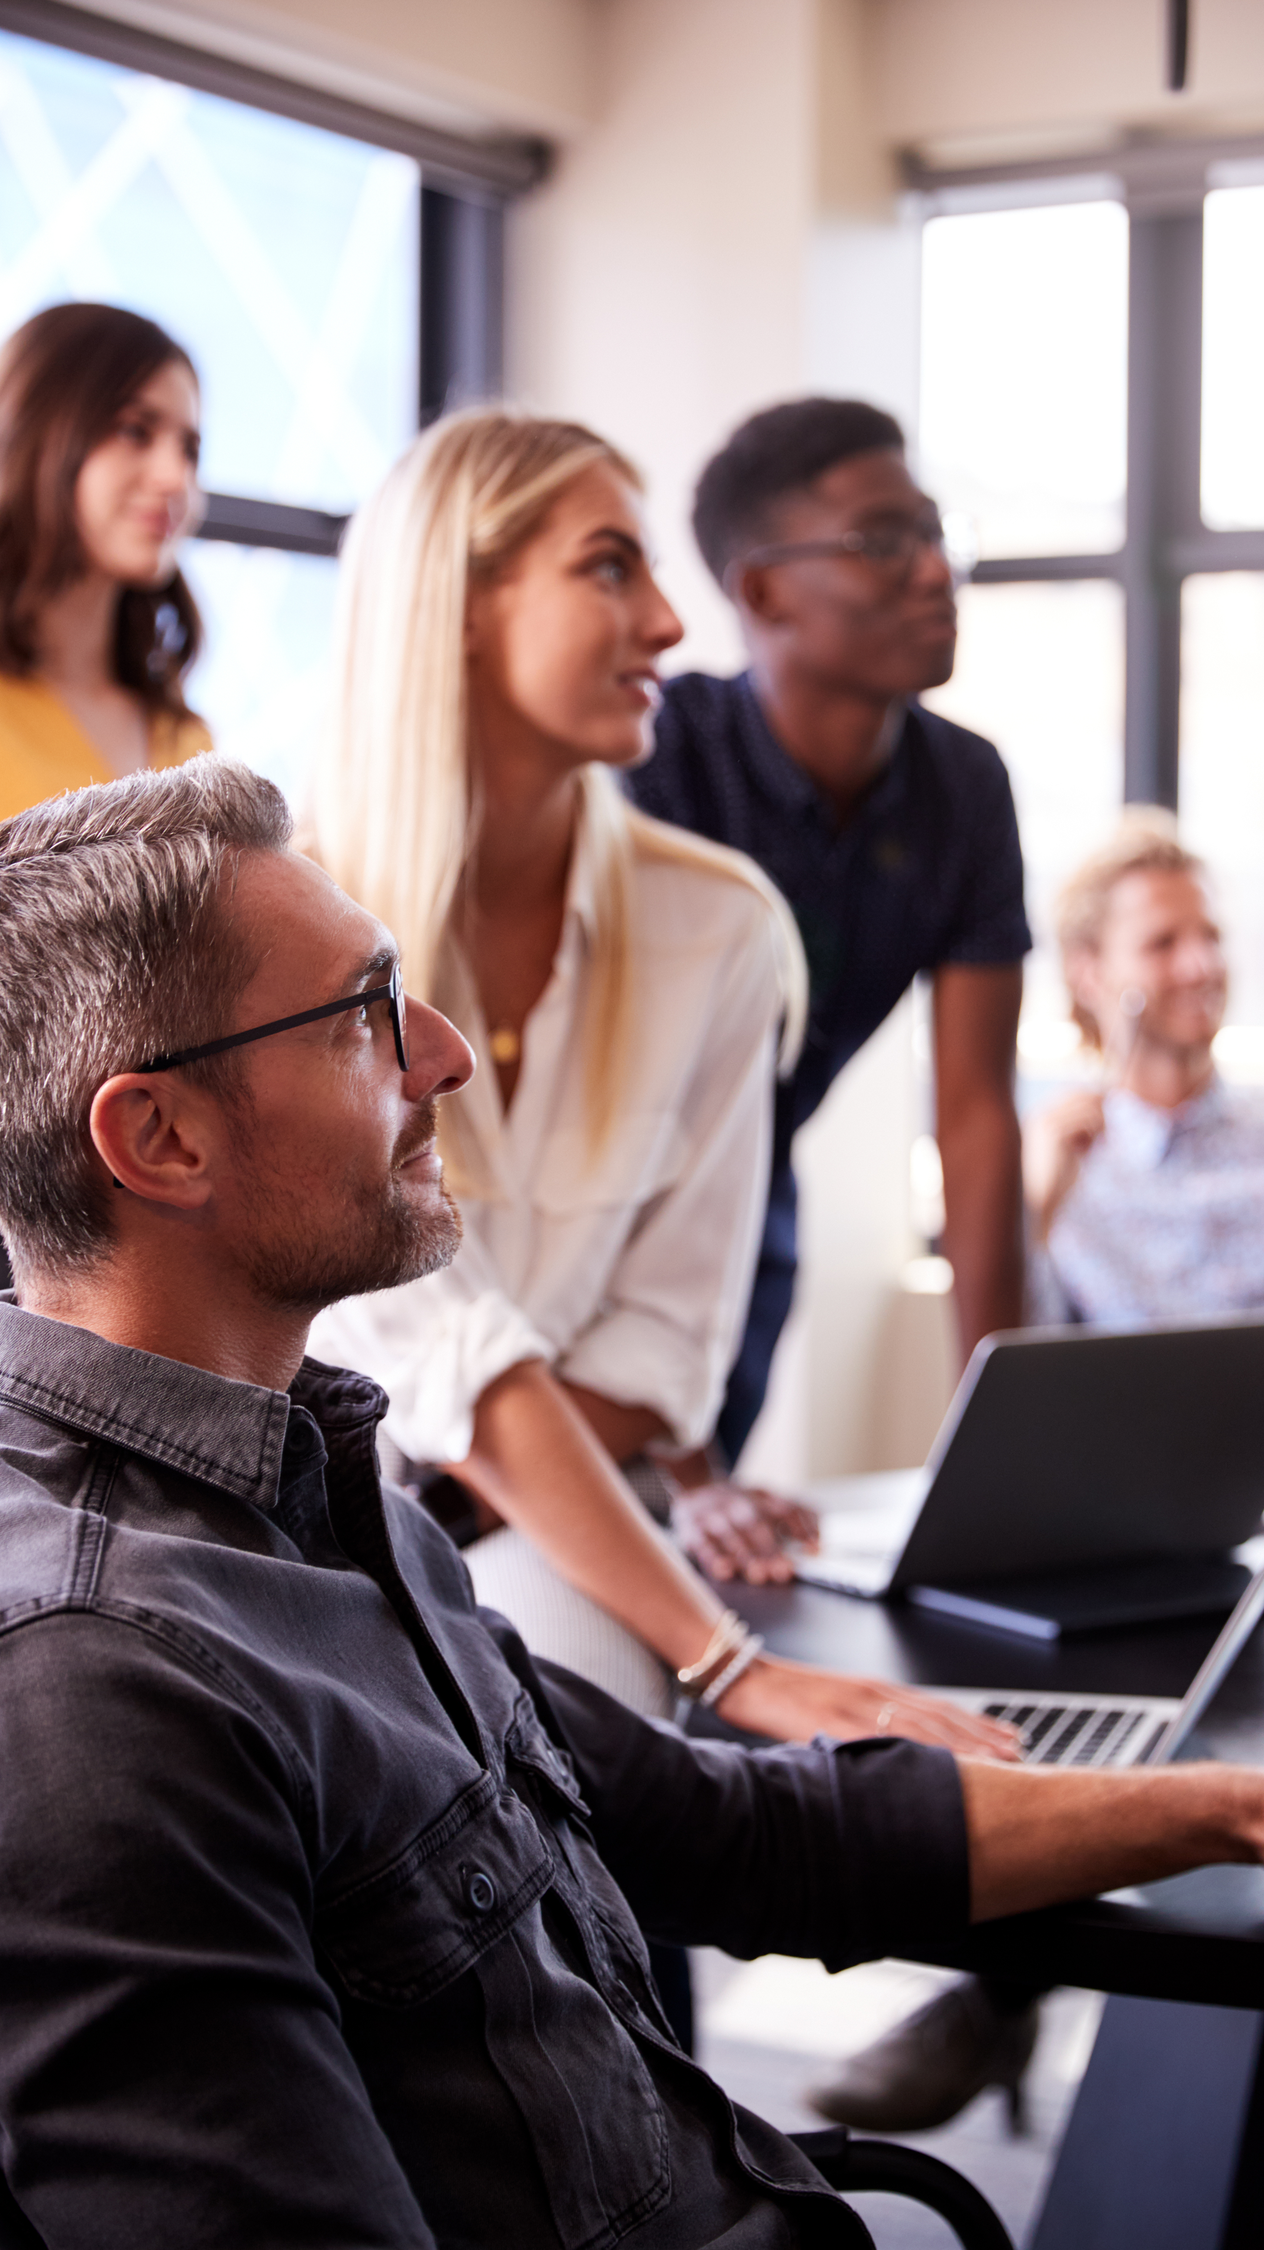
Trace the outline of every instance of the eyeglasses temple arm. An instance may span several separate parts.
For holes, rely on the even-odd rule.
[[[140,1074],[146,1074],[212,1056],[292,1028],[391,996],[391,986],[387,985],[340,999],[248,1031],[232,1035],[186,1050],[161,1056],[139,1067]]]

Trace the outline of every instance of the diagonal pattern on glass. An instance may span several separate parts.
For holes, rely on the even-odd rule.
[[[6,32],[0,32],[0,334],[41,305],[66,296],[107,298],[153,315],[188,345],[203,374],[207,409],[206,483],[212,488],[345,512],[375,483],[416,426],[420,170],[409,157]]]

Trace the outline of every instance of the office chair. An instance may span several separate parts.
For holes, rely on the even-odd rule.
[[[945,2163],[922,2152],[884,2141],[853,2140],[844,2126],[790,2135],[795,2144],[840,2193],[882,2192],[908,2198],[936,2212],[952,2230],[964,2250],[1014,2250],[1011,2238],[992,2206],[973,2184]],[[860,2232],[858,2239],[877,2250],[860,2217],[849,2205],[849,2213]]]
[[[839,2192],[877,2191],[905,2196],[939,2213],[955,2233],[964,2250],[1013,2250],[1011,2239],[992,2207],[973,2185],[947,2165],[922,2153],[883,2142],[852,2141],[843,2126],[791,2136],[796,2144]],[[15,2203],[4,2179],[0,2176],[0,2250],[41,2250],[42,2239]],[[862,2219],[849,2207],[857,2250],[878,2250]]]

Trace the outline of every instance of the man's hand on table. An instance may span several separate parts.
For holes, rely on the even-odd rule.
[[[1264,1772],[1215,1764],[1109,1770],[1029,1769],[1019,1772],[967,1759],[960,1766],[971,1861],[971,1913],[976,1922],[1158,1880],[1204,1864],[1264,1863]]]

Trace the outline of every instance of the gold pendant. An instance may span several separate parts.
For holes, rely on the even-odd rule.
[[[521,1049],[520,1034],[508,1025],[500,1025],[489,1033],[489,1049],[492,1060],[497,1066],[510,1066],[518,1062]]]

